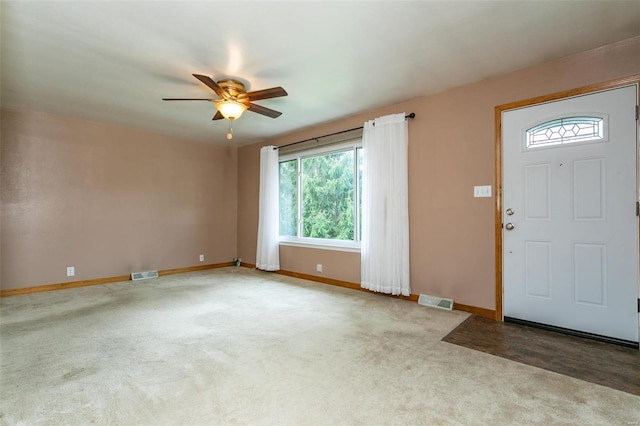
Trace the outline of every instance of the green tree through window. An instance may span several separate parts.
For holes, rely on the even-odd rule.
[[[303,226],[302,237],[348,240],[354,240],[354,167],[354,151],[348,151],[327,155],[322,155],[302,159],[302,195],[303,199],[302,208]]]
[[[295,237],[330,240],[359,241],[360,227],[360,208],[362,148],[352,141],[347,148],[336,151],[335,146],[331,152],[306,152],[297,156],[290,154],[281,159],[279,166],[280,186],[280,235],[284,237]]]
[[[279,204],[280,208],[279,221],[279,225],[280,235],[287,236],[297,236],[298,199],[297,188],[297,160],[279,162]]]

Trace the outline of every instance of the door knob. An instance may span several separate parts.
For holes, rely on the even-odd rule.
[[[506,229],[508,230],[512,230],[516,227],[511,223],[507,223],[505,226]]]
[[[506,214],[510,216],[511,215],[512,215],[516,212],[511,208],[509,208],[506,210]]]

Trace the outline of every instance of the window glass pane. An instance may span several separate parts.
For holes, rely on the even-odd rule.
[[[298,201],[297,190],[297,160],[279,162],[279,179],[280,193],[279,207],[280,211],[279,216],[279,234],[283,236],[297,236]]]
[[[580,116],[582,117],[569,117],[552,120],[533,127],[527,130],[526,134],[527,140],[527,148],[533,148],[543,146],[558,145],[577,142],[596,141],[604,139],[604,119],[599,117]]]
[[[353,177],[354,169],[354,150],[310,157],[301,159],[302,179],[302,237],[348,240],[354,240],[354,181]]]
[[[363,149],[358,147],[356,151],[357,159],[357,182],[358,214],[358,235],[357,239],[361,241],[362,229],[362,185],[363,163]]]

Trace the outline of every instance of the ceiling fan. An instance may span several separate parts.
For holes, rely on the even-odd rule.
[[[232,138],[232,131],[231,122],[241,116],[243,112],[247,110],[273,118],[279,117],[282,113],[278,111],[252,103],[254,101],[285,96],[289,94],[281,87],[275,87],[251,92],[247,92],[244,84],[239,81],[231,79],[227,79],[216,82],[206,75],[193,74],[193,76],[214,91],[221,99],[199,98],[162,98],[166,101],[203,101],[214,102],[217,111],[212,120],[217,120],[225,118],[229,120],[229,132],[227,135],[228,140]]]

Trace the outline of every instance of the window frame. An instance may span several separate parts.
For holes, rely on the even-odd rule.
[[[358,137],[335,143],[330,143],[323,146],[291,151],[280,154],[278,160],[278,164],[296,159],[297,172],[297,236],[279,236],[279,245],[354,252],[360,252],[360,217],[360,200],[361,194],[358,193],[359,184],[358,161],[358,149],[362,149],[362,137]],[[300,237],[303,225],[302,212],[302,159],[330,154],[353,151],[354,159],[353,173],[354,203],[354,240],[345,240],[304,237]]]

